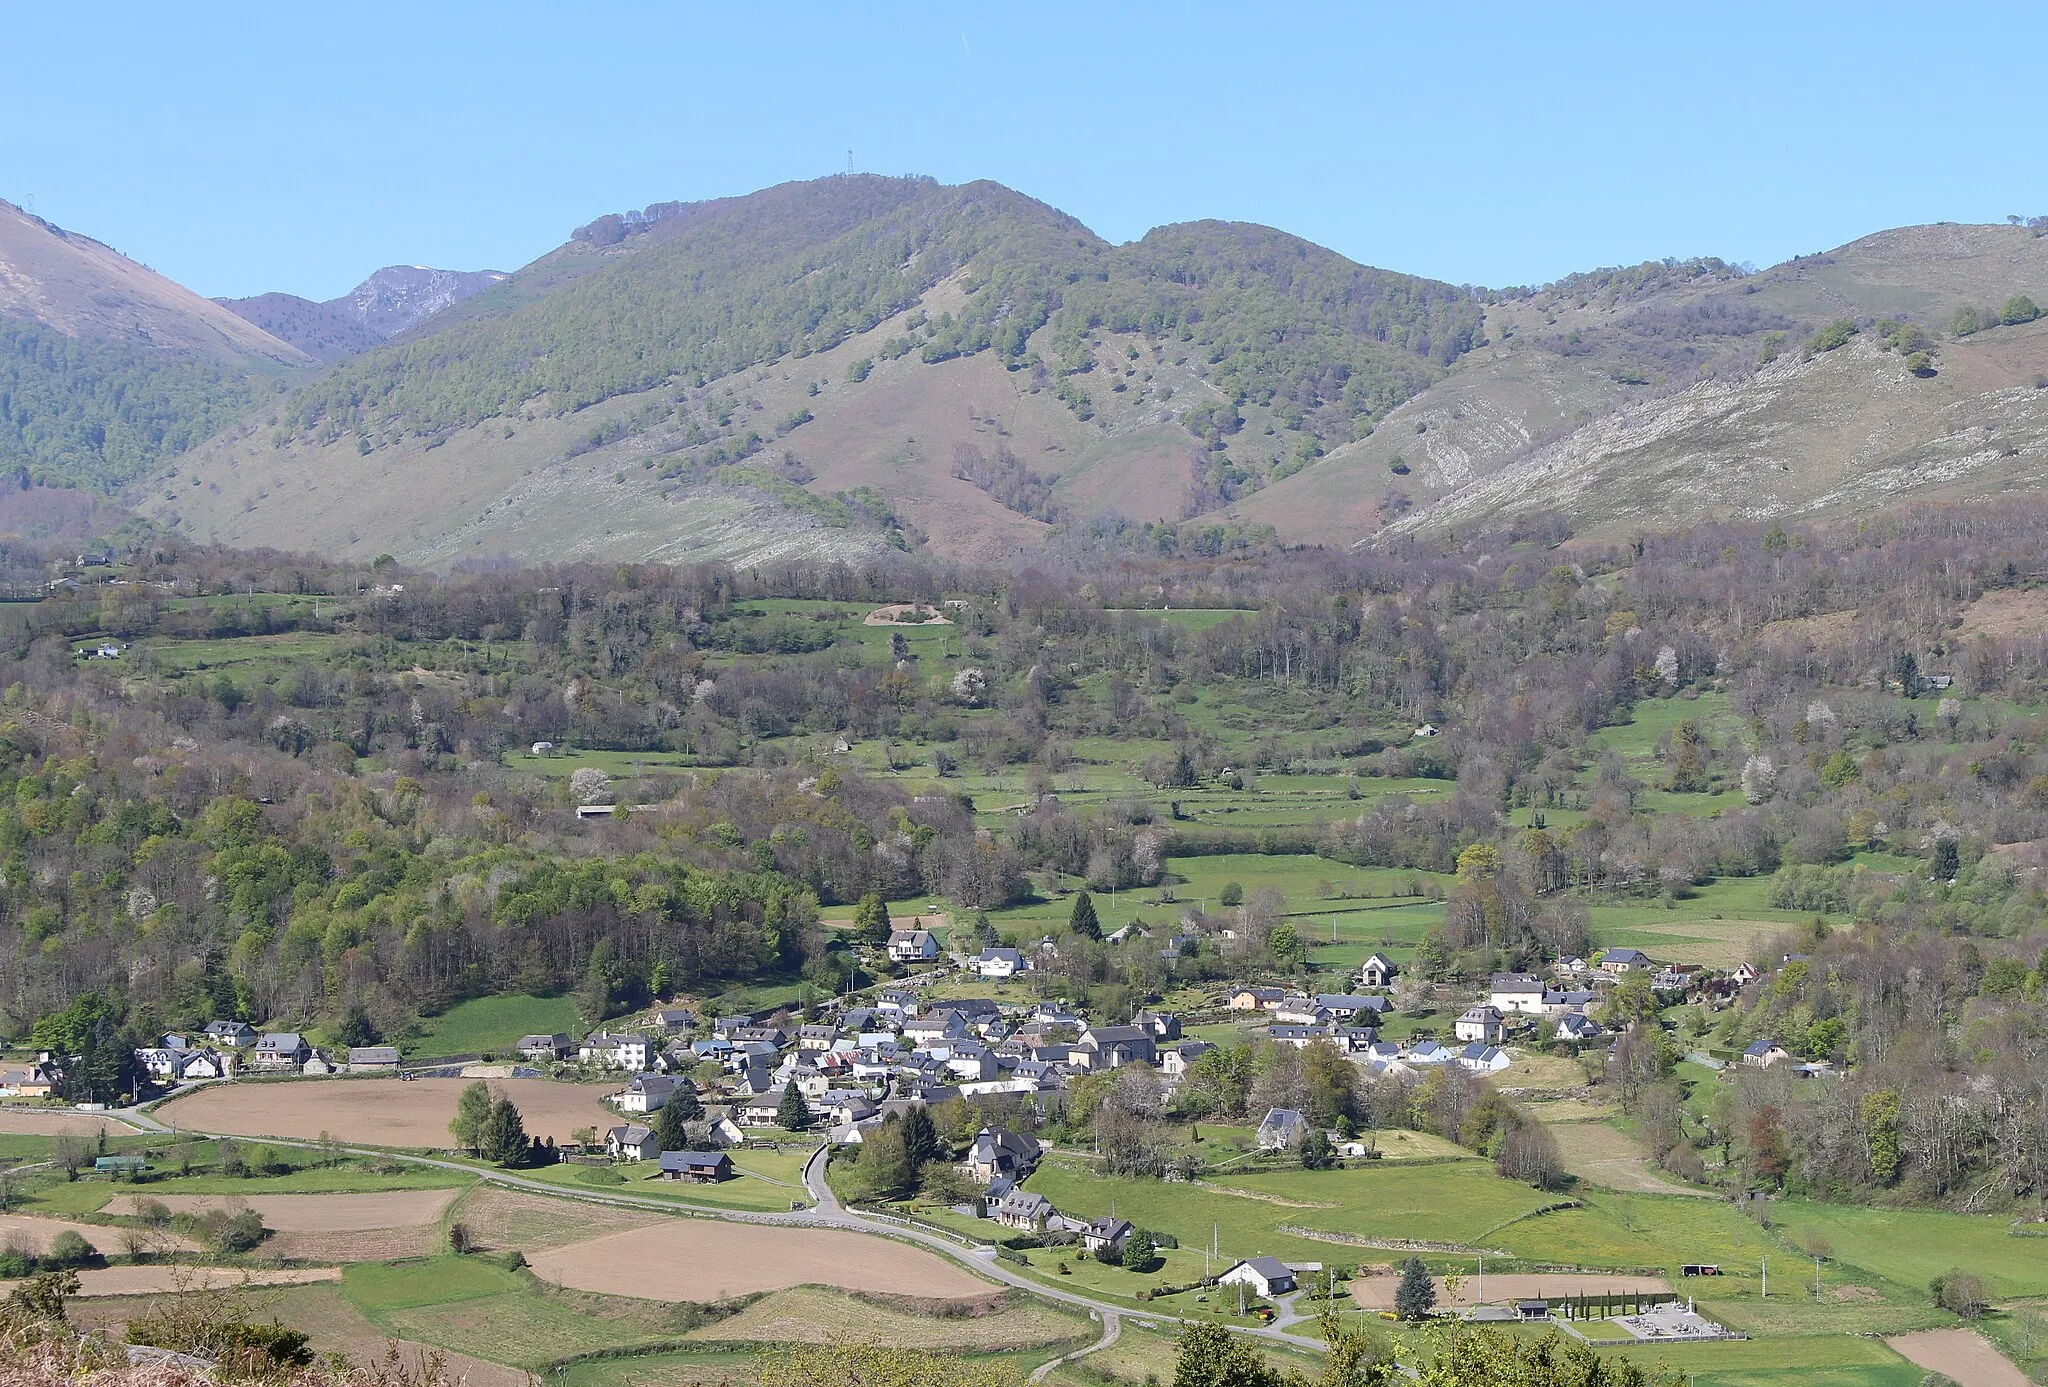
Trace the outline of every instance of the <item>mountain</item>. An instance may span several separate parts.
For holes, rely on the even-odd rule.
[[[1466,357],[1457,373],[1394,410],[1371,436],[1238,504],[1233,513],[1303,540],[1354,544],[1379,532],[1510,527],[1519,516],[1556,515],[1577,534],[1614,534],[1728,518],[1869,513],[1904,497],[1961,498],[2038,487],[2048,439],[2048,327],[2033,306],[2048,302],[2048,238],[2039,227],[1946,224],[1891,230],[1753,274],[1713,261],[1667,262],[1573,277],[1542,289],[1488,295],[1485,348]]]
[[[1347,441],[1470,351],[1482,327],[1482,306],[1469,289],[1366,267],[1270,228],[1211,222],[1161,228],[1134,244],[1114,247],[1065,214],[999,185],[847,175],[701,204],[667,204],[583,226],[563,246],[403,339],[344,362],[285,401],[275,429],[218,440],[194,463],[209,486],[159,494],[151,512],[222,540],[273,535],[433,562],[502,549],[538,556],[668,551],[666,514],[705,503],[714,485],[742,485],[828,522],[887,513],[894,529],[951,554],[995,554],[1035,545],[1053,521],[1111,506],[1140,520],[1175,520],[1225,503]],[[602,498],[628,499],[641,518],[631,527],[559,525],[561,515],[588,516]],[[391,509],[376,499],[381,486],[400,485],[414,503]]]
[[[1415,531],[1540,524],[1543,533],[1613,534],[1725,517],[1872,512],[1903,496],[1974,496],[2034,485],[2048,429],[2048,320],[2048,239],[2034,226],[1905,227],[1759,272],[1709,258],[1597,270],[1539,287],[1479,290],[1368,267],[1272,228],[1225,222],[1183,223],[1113,246],[1058,210],[997,184],[844,176],[596,218],[547,255],[410,330],[301,382],[265,413],[192,453],[181,484],[134,489],[130,500],[160,522],[221,543],[296,545],[442,565],[491,555],[737,560],[920,544],[958,558],[1001,558],[1107,513],[1164,530],[1086,526],[1140,545],[1222,544],[1269,529],[1284,541],[1355,544]]]
[[[331,363],[373,348],[388,339],[409,331],[441,312],[510,277],[499,271],[449,271],[420,266],[389,266],[377,271],[344,296],[323,303],[275,292],[247,298],[214,300],[233,314],[323,362]]]
[[[312,359],[294,347],[89,237],[70,232],[0,200],[0,469],[27,473],[37,482],[107,489],[119,486],[232,423]]]

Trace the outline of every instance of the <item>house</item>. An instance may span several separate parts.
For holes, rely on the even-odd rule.
[[[1386,998],[1361,998],[1349,992],[1319,992],[1315,997],[1315,1010],[1321,1014],[1327,1014],[1331,1020],[1351,1020],[1361,1012],[1369,1012],[1374,1016],[1380,1015],[1380,1006],[1386,1005]]]
[[[1432,1039],[1413,1043],[1403,1061],[1410,1065],[1431,1065],[1447,1063],[1453,1059],[1453,1052]]]
[[[1557,1040],[1569,1043],[1582,1044],[1597,1040],[1605,1033],[1604,1028],[1583,1013],[1570,1011],[1558,1019],[1555,1035]]]
[[[918,1046],[965,1038],[968,1033],[967,1023],[957,1010],[946,1009],[906,1022],[902,1033],[905,1039]]]
[[[1292,1269],[1272,1256],[1260,1256],[1236,1263],[1218,1278],[1218,1284],[1249,1286],[1260,1297],[1268,1299],[1293,1292],[1296,1288],[1296,1279]]]
[[[329,1076],[341,1071],[340,1067],[316,1051],[312,1051],[300,1067],[300,1073],[310,1076]]]
[[[206,1050],[181,1051],[181,1060],[175,1077],[179,1080],[186,1082],[227,1077],[231,1072],[231,1065],[226,1057],[215,1052]]]
[[[627,1124],[610,1129],[606,1137],[605,1150],[612,1159],[637,1162],[657,1158],[661,1153],[661,1141],[651,1128],[636,1124]]]
[[[153,1080],[162,1082],[174,1080],[182,1051],[161,1047],[135,1048],[134,1057],[136,1065]]]
[[[708,1144],[721,1147],[739,1146],[745,1139],[745,1134],[730,1117],[722,1117],[713,1120],[708,1126],[706,1139]]]
[[[1302,1049],[1318,1041],[1331,1041],[1334,1037],[1334,1030],[1324,1025],[1275,1024],[1268,1027],[1266,1033],[1268,1038],[1275,1043]]]
[[[891,932],[887,945],[888,956],[894,962],[931,962],[939,957],[939,947],[935,938],[929,931],[916,929],[898,929]]]
[[[1180,1042],[1169,1047],[1160,1053],[1159,1062],[1162,1072],[1170,1077],[1184,1074],[1205,1053],[1215,1047],[1210,1042],[1194,1040]]]
[[[1659,967],[1652,978],[1652,989],[1659,991],[1690,991],[1701,980],[1702,970],[1696,965],[1664,965]]]
[[[1622,973],[1637,969],[1648,969],[1654,967],[1651,959],[1640,950],[1626,947],[1609,948],[1601,954],[1598,967],[1602,970],[1611,973]]]
[[[61,1072],[46,1056],[33,1064],[0,1068],[0,1096],[48,1098],[56,1091],[62,1080]]]
[[[563,1033],[548,1034],[532,1034],[524,1036],[517,1042],[516,1051],[522,1058],[537,1061],[559,1060],[566,1057],[575,1047],[570,1037]]]
[[[1133,1015],[1131,1024],[1149,1034],[1157,1042],[1172,1042],[1180,1039],[1181,1031],[1179,1018],[1171,1013],[1156,1012],[1149,1009],[1141,1009]]]
[[[1241,1011],[1275,1010],[1282,1004],[1287,994],[1284,989],[1273,987],[1247,987],[1236,988],[1229,996],[1229,1009]]]
[[[654,1073],[644,1073],[636,1076],[630,1081],[626,1089],[614,1098],[621,1111],[644,1114],[656,1112],[668,1103],[677,1090],[679,1081],[671,1076]]]
[[[731,1159],[722,1151],[678,1151],[659,1153],[659,1178],[696,1183],[713,1183],[733,1178],[735,1173]]]
[[[1492,1044],[1502,1039],[1502,1013],[1492,1005],[1478,1005],[1467,1010],[1454,1022],[1453,1031],[1457,1039]]]
[[[1383,989],[1389,987],[1399,972],[1398,967],[1382,953],[1375,952],[1364,961],[1360,968],[1358,977],[1359,987],[1371,989]]]
[[[649,1019],[649,1025],[672,1033],[688,1029],[695,1025],[695,1016],[686,1008],[663,1008],[653,1011]]]
[[[1760,1039],[1750,1044],[1742,1053],[1742,1063],[1746,1066],[1759,1069],[1767,1069],[1778,1062],[1792,1058],[1788,1051],[1771,1039]]]
[[[216,1020],[206,1025],[204,1033],[208,1043],[236,1048],[240,1048],[252,1045],[258,1040],[257,1032],[245,1022]]]
[[[1134,1229],[1128,1220],[1105,1216],[1093,1220],[1081,1226],[1078,1230],[1084,1249],[1092,1254],[1107,1250],[1120,1254]]]
[[[1455,1061],[1459,1066],[1474,1072],[1500,1072],[1510,1067],[1510,1059],[1506,1052],[1495,1046],[1473,1043],[1458,1053]]]
[[[1347,1052],[1354,1053],[1368,1049],[1377,1042],[1379,1033],[1376,1027],[1369,1025],[1341,1026],[1335,1028],[1332,1038],[1339,1048]]]
[[[1018,1135],[1001,1128],[984,1127],[976,1134],[964,1166],[977,1178],[985,1182],[1000,1177],[1020,1180],[1033,1168],[1042,1150],[1041,1144],[1034,1138]]]
[[[1013,1187],[993,1206],[992,1215],[1003,1226],[1028,1232],[1043,1232],[1049,1222],[1057,1217],[1057,1211],[1048,1199],[1043,1195]]]
[[[1560,959],[1554,966],[1554,971],[1560,975],[1575,974],[1581,974],[1590,971],[1590,966],[1584,958],[1573,956]]]
[[[1761,975],[1760,970],[1752,963],[1745,961],[1738,965],[1731,975],[1737,986],[1744,986],[1757,980]]]
[[[252,1065],[257,1069],[275,1072],[297,1071],[311,1055],[311,1048],[299,1033],[285,1032],[268,1032],[259,1037],[252,1053]]]
[[[1152,1064],[1156,1057],[1156,1046],[1152,1035],[1139,1026],[1096,1026],[1084,1030],[1074,1048],[1072,1059],[1081,1063],[1091,1072],[1118,1068],[1131,1063]]]
[[[550,755],[557,749],[554,742],[546,740],[532,742],[530,749],[530,755],[537,757]]]
[[[840,1030],[836,1025],[812,1024],[799,1026],[796,1038],[798,1049],[807,1052],[822,1052],[831,1050],[840,1038]]]
[[[778,1121],[782,1090],[778,1087],[772,1091],[749,1096],[733,1108],[733,1119],[741,1128],[772,1128],[780,1125]]]
[[[347,1069],[352,1074],[370,1074],[397,1073],[400,1063],[400,1054],[395,1046],[355,1046],[348,1049]]]
[[[1275,1108],[1268,1111],[1257,1130],[1257,1142],[1261,1150],[1284,1150],[1297,1146],[1311,1128],[1307,1118],[1297,1110]]]
[[[1010,978],[1030,969],[1030,963],[1018,949],[1009,947],[987,947],[968,964],[969,968],[985,980],[997,980]]]
[[[1489,1004],[1502,1014],[1514,1012],[1539,1015],[1544,1011],[1546,988],[1543,980],[1536,975],[1527,973],[1497,973],[1492,975],[1489,992]]]
[[[579,1062],[609,1068],[622,1069],[632,1073],[645,1073],[651,1069],[655,1050],[647,1036],[631,1033],[613,1033],[600,1031],[589,1034],[578,1049]]]

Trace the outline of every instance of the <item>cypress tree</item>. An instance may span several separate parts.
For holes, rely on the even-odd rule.
[[[1091,940],[1099,940],[1102,936],[1099,920],[1089,892],[1083,891],[1075,899],[1070,916],[1070,929],[1072,933]]]
[[[812,1115],[804,1097],[793,1080],[786,1084],[777,1109],[777,1124],[789,1131],[804,1131],[811,1125]]]

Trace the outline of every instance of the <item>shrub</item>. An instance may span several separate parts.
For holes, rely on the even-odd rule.
[[[2031,298],[2023,294],[2010,297],[2003,306],[2000,315],[2000,323],[2008,325],[2030,323],[2040,317],[2040,310]]]
[[[213,1231],[213,1239],[218,1250],[224,1253],[245,1253],[260,1245],[265,1233],[261,1218],[255,1211],[245,1209],[237,1213],[223,1217]]]
[[[98,1252],[83,1236],[72,1230],[66,1229],[58,1233],[52,1240],[48,1254],[43,1260],[51,1265],[68,1268],[74,1268],[87,1265],[97,1258]]]

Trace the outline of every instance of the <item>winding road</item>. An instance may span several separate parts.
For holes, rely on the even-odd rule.
[[[1095,1343],[1059,1355],[1034,1371],[1031,1380],[1038,1383],[1061,1365],[1116,1344],[1126,1319],[1161,1330],[1177,1323],[1176,1317],[1145,1313],[1038,1282],[1000,1263],[994,1245],[975,1245],[962,1238],[959,1242],[917,1226],[844,1208],[825,1176],[832,1146],[825,1142],[814,1151],[803,1166],[803,1184],[815,1208],[790,1212],[726,1210],[642,1196],[579,1190],[443,1158],[352,1146],[339,1148],[348,1155],[396,1161],[460,1173],[487,1182],[548,1197],[680,1216],[744,1223],[841,1229],[912,1243],[965,1265],[980,1275],[1016,1290],[1083,1309],[1103,1325],[1102,1334]],[[1230,1326],[1232,1332],[1319,1353],[1326,1347],[1320,1338],[1288,1332],[1282,1328]],[[138,1109],[108,1110],[107,1116],[158,1134],[188,1131],[197,1136],[227,1135],[171,1126]],[[314,1142],[269,1137],[270,1144],[306,1149],[322,1149]]]

